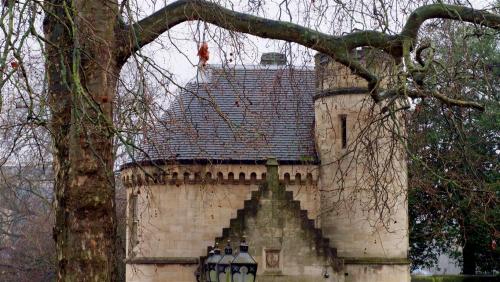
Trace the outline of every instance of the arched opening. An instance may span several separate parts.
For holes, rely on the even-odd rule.
[[[285,173],[284,176],[284,182],[285,184],[289,184],[290,182],[290,175],[289,173]]]
[[[250,176],[250,182],[253,184],[257,182],[257,176],[255,172],[252,172]]]
[[[300,173],[296,173],[295,178],[295,182],[296,184],[300,184],[301,182],[301,175]]]

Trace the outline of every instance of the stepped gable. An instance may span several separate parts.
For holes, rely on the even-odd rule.
[[[281,256],[295,256],[300,252],[305,260],[311,255],[320,258],[336,271],[342,270],[343,260],[337,257],[337,249],[330,246],[330,240],[322,235],[322,230],[315,227],[314,221],[308,217],[308,211],[300,208],[300,201],[294,200],[292,191],[285,191],[285,187],[279,183],[276,175],[276,182],[272,183],[269,179],[260,186],[259,190],[251,192],[251,199],[245,201],[244,208],[238,210],[236,218],[231,219],[228,227],[223,229],[220,237],[215,238],[215,242],[223,247],[229,239],[232,243],[233,249],[238,248],[238,243],[243,236],[248,237],[249,244],[252,250],[252,255],[262,256],[262,249],[268,247],[282,249],[288,253]],[[298,245],[297,240],[302,240],[306,242],[307,248],[303,248],[299,250],[292,250],[289,246]],[[280,234],[278,244],[273,244],[269,238],[277,239],[276,230],[287,230]],[[299,227],[297,232],[290,232],[295,226]],[[310,255],[304,254],[304,249],[310,252]],[[258,235],[252,237],[252,233]],[[268,174],[273,173],[268,170]]]
[[[183,162],[204,161],[234,163],[253,163],[264,162],[267,157],[274,156],[282,163],[317,163],[314,141],[314,118],[313,97],[315,93],[315,74],[313,69],[306,68],[300,69],[274,65],[223,67],[211,66],[196,80],[192,81],[180,92],[163,118],[146,136],[142,149],[146,154],[138,160],[172,161]]]
[[[230,226],[222,229],[222,236],[215,238],[215,241],[219,243],[222,247],[228,239],[232,242],[238,242],[245,233],[245,222],[248,217],[255,217],[261,204],[259,202],[262,197],[266,197],[268,194],[267,187],[265,184],[257,191],[253,191],[251,199],[245,201],[244,208],[237,211],[237,217],[230,220]],[[336,249],[331,247],[329,242],[330,240],[322,235],[321,229],[315,227],[314,220],[308,218],[308,211],[300,208],[300,201],[293,200],[293,192],[287,190],[284,195],[284,202],[282,208],[288,209],[296,215],[296,217],[300,219],[302,228],[313,238],[316,245],[317,255],[329,256],[336,259],[337,259]],[[237,244],[234,244],[233,248],[237,248]]]

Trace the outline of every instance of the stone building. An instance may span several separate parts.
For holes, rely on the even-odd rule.
[[[207,246],[230,239],[237,245],[239,236],[245,235],[250,246],[250,252],[259,264],[257,281],[362,281],[399,282],[410,281],[408,255],[408,224],[406,199],[407,177],[405,157],[392,129],[398,129],[397,120],[381,122],[373,113],[382,111],[379,105],[374,105],[368,96],[366,82],[351,74],[349,70],[321,54],[316,55],[316,68],[299,68],[287,66],[284,55],[269,53],[263,55],[261,65],[228,67],[209,66],[203,75],[189,83],[154,127],[145,134],[142,157],[122,167],[122,181],[128,188],[127,281],[195,281],[194,273],[207,251]],[[388,73],[386,59],[361,50],[352,55],[360,56],[369,68]]]

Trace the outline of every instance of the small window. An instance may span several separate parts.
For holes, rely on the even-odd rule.
[[[343,149],[347,147],[347,115],[340,115],[341,131],[341,137],[342,147]]]

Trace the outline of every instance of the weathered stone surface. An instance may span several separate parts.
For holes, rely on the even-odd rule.
[[[337,248],[338,256],[345,260],[345,281],[395,281],[402,282],[410,280],[407,256],[408,246],[407,181],[406,154],[393,131],[398,130],[404,134],[404,128],[397,127],[395,122],[390,120],[380,123],[380,117],[381,105],[374,105],[372,99],[365,93],[348,92],[321,95],[315,100],[316,142],[321,163],[318,186],[321,193],[321,226],[324,235],[330,239],[333,247]],[[318,82],[319,93],[328,93],[329,89],[338,90],[339,85],[347,89],[361,89],[366,87],[366,82],[358,79],[345,67],[323,57],[322,67],[326,74],[323,81]],[[385,71],[386,65],[381,61],[375,61],[372,67]],[[341,145],[345,132],[347,144]],[[342,119],[345,119],[346,129],[342,129]]]
[[[328,239],[323,237],[320,229],[316,228],[313,220],[308,218],[307,211],[301,210],[299,202],[293,199],[293,193],[286,190],[284,185],[280,185],[277,176],[278,164],[270,164],[267,170],[267,183],[263,184],[258,191],[252,194],[252,198],[245,203],[245,207],[238,213],[238,217],[231,221],[230,227],[226,229],[222,237],[216,238],[220,244],[228,240],[233,241],[233,247],[237,247],[239,241],[242,236],[246,236],[251,248],[250,252],[259,264],[258,273],[261,282],[276,281],[338,281],[338,273],[334,272],[334,267],[338,262],[335,249],[331,248]],[[328,279],[324,274],[328,273]]]
[[[138,218],[137,243],[134,248],[134,256],[130,257],[130,228],[128,232],[128,252],[127,279],[131,281],[166,281],[159,278],[163,276],[162,271],[173,271],[176,259],[180,257],[197,258],[206,254],[206,247],[213,244],[215,238],[223,234],[223,229],[231,224],[237,224],[236,219],[242,209],[251,204],[249,200],[257,191],[259,186],[266,177],[266,169],[264,165],[207,165],[205,166],[165,166],[162,171],[156,168],[146,167],[144,171],[137,168],[127,168],[122,173],[122,178],[129,188],[129,205],[132,193],[137,195],[137,205],[136,209]],[[288,195],[297,209],[307,209],[309,214],[314,217],[318,214],[319,202],[319,193],[316,186],[317,174],[316,166],[283,165],[279,167],[279,182],[287,187]],[[194,281],[193,269],[188,267],[174,269],[177,271],[187,271],[191,273],[179,274],[179,277],[189,277],[188,280],[167,280],[171,281]],[[207,172],[211,175],[210,179],[206,178]],[[314,228],[314,222],[310,221],[310,225]],[[185,172],[190,174],[184,179]],[[173,179],[174,172],[178,176]],[[196,178],[197,174],[204,177]],[[245,175],[240,179],[241,174]],[[131,278],[132,273],[135,278]]]
[[[189,265],[167,264],[150,264],[146,265],[136,264],[127,264],[127,269],[126,276],[127,282],[177,282],[188,281],[192,282],[196,281],[194,275],[197,265]]]

